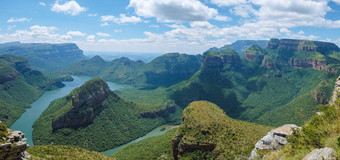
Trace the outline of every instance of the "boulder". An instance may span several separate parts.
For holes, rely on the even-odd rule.
[[[252,160],[259,156],[257,153],[257,150],[275,150],[279,149],[289,142],[285,138],[293,133],[293,130],[291,129],[301,129],[301,127],[299,127],[294,124],[286,124],[271,131],[259,141],[255,144],[255,147],[251,153],[251,155],[248,159],[248,160]]]
[[[337,158],[335,156],[336,153],[335,152],[332,148],[326,147],[327,148],[315,149],[303,158],[302,160],[336,160]]]

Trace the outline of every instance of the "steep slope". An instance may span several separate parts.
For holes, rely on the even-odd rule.
[[[8,54],[18,56],[22,56],[26,58],[33,69],[36,69],[45,73],[52,72],[59,70],[79,61],[87,57],[83,56],[83,51],[79,49],[76,44],[58,44],[36,43],[23,43],[18,42],[14,43],[9,43],[0,45],[0,54]]]
[[[171,160],[172,158],[172,139],[177,129],[175,128],[176,129],[171,129],[171,130],[162,135],[148,138],[136,143],[127,146],[123,148],[117,152],[110,156],[121,160],[130,160],[134,159],[143,160],[153,160],[160,159],[164,160],[166,159]]]
[[[44,145],[42,146],[33,146],[27,149],[27,152],[30,153],[32,159],[37,160],[53,159],[56,160],[106,160],[116,160],[113,158],[111,158],[104,155],[98,152],[86,150],[81,148],[72,146],[54,145]]]
[[[321,103],[326,104],[330,95],[334,81],[336,77],[335,73],[338,72],[337,59],[329,56],[339,53],[337,47],[330,43],[313,42],[308,43],[322,44],[322,53],[317,51],[300,51],[296,48],[264,49],[256,45],[248,48],[245,55],[246,60],[241,59],[231,51],[226,50],[222,51],[207,51],[202,55],[203,63],[202,68],[192,77],[188,80],[171,87],[170,98],[174,100],[176,104],[183,107],[196,100],[207,100],[217,104],[231,117],[267,125],[278,126],[288,123],[295,123],[300,125],[307,121],[317,109],[314,107]],[[309,57],[317,57],[321,54],[326,63],[325,65],[321,65],[321,59],[311,59],[311,62],[315,62],[315,66],[304,67],[289,65],[292,59],[302,59],[302,61],[309,62]]]
[[[261,137],[267,133],[270,129],[270,127],[263,126],[241,121],[235,120],[228,117],[219,107],[212,103],[205,101],[197,101],[192,103],[183,111],[182,122],[172,141],[173,153],[174,159],[193,159],[195,156],[195,159],[244,159],[251,151],[258,137]]]
[[[31,103],[35,100],[40,97],[44,90],[47,90],[62,86],[64,85],[60,82],[52,80],[44,76],[41,72],[31,69],[26,59],[22,57],[17,57],[9,55],[0,55],[0,116],[0,120],[4,122],[6,125],[10,125],[16,121],[21,115],[25,110],[24,108],[29,108]]]
[[[98,55],[89,60],[84,60],[68,68],[66,72],[77,75],[85,75],[98,76],[103,78],[103,79],[120,83],[131,84],[139,87],[154,88],[161,86],[169,86],[189,78],[200,68],[201,62],[201,58],[198,54],[197,56],[175,53],[169,53],[158,57],[148,63],[145,63],[141,61],[133,61],[129,59],[124,57],[108,62],[103,61]]]
[[[148,114],[153,107],[134,103],[121,98],[111,91],[105,81],[98,79],[94,79],[87,82],[80,87],[75,89],[68,95],[52,102],[48,108],[44,111],[40,117],[34,124],[33,139],[35,144],[39,145],[43,144],[72,145],[92,150],[101,151],[107,150],[128,142],[141,136],[164,123],[172,121],[171,114],[177,112],[176,107],[168,106],[155,106],[159,109],[164,107],[167,114]],[[167,108],[173,108],[169,112]]]

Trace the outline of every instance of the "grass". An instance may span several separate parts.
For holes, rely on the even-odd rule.
[[[175,128],[166,132],[165,134],[158,136],[148,138],[136,143],[127,146],[110,156],[121,160],[130,160],[134,159],[143,160],[152,160],[161,159],[165,160],[166,159],[171,160],[172,158],[172,137],[174,136],[177,129]]]
[[[195,159],[198,157],[205,159],[236,159],[240,158],[243,159],[248,157],[256,142],[268,132],[272,128],[270,127],[256,124],[232,119],[225,114],[225,112],[216,105],[210,102],[204,101],[194,101],[183,111],[182,123],[175,135],[182,135],[182,138],[180,139],[179,146],[184,143],[193,145],[211,143],[215,144],[215,147],[213,151],[196,150],[193,152],[187,152],[181,156],[181,159]]]
[[[320,105],[319,107],[323,114],[321,115],[316,115],[311,118],[307,123],[303,125],[301,130],[295,130],[292,135],[288,137],[288,143],[283,149],[266,154],[265,159],[271,160],[272,159],[293,160],[297,159],[301,159],[314,149],[318,148],[329,147],[333,148],[335,150],[337,159],[340,159],[340,146],[339,142],[340,132],[340,110],[334,106],[324,105],[325,106]],[[340,104],[340,100],[337,100],[336,103]]]
[[[111,158],[102,154],[98,152],[86,150],[78,147],[62,145],[49,145],[41,146],[37,145],[35,146],[29,147],[26,151],[30,154],[32,159],[39,160],[51,159],[56,160],[107,160],[116,160],[113,158]]]

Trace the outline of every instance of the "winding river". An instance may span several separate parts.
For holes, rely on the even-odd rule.
[[[63,82],[66,86],[50,91],[46,91],[41,97],[31,104],[32,107],[26,110],[26,111],[9,129],[16,130],[20,130],[25,134],[25,138],[27,138],[27,142],[30,146],[34,145],[32,138],[33,127],[32,127],[34,123],[53,100],[60,98],[68,94],[75,88],[80,86],[94,77],[80,76],[73,76],[74,80],[71,82]],[[122,148],[130,144],[135,143],[147,138],[163,134],[171,128],[167,128],[164,130],[160,129],[163,127],[158,127],[150,132],[144,136],[134,140],[128,143],[109,150],[101,153],[106,155],[110,155],[116,152]],[[124,89],[129,88],[132,86],[119,84],[112,82],[107,82],[111,90]]]

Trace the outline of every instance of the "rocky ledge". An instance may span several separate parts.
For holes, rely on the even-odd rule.
[[[153,111],[145,112],[140,115],[140,117],[144,118],[148,118],[152,119],[154,118],[161,117],[165,118],[165,117],[169,116],[170,113],[174,113],[176,110],[176,109],[175,105],[171,104],[172,105],[166,105],[166,107],[167,108],[156,111]]]
[[[259,141],[255,144],[255,147],[251,153],[251,155],[248,160],[252,160],[255,159],[260,156],[257,151],[260,150],[275,150],[279,149],[288,143],[286,137],[292,134],[293,133],[293,129],[301,129],[301,127],[299,127],[293,124],[286,124],[271,131]]]
[[[326,147],[325,148],[317,149],[315,149],[303,158],[302,160],[337,160],[336,155],[335,157],[336,153],[332,148]]]
[[[24,134],[20,131],[16,131],[8,129],[6,127],[1,129],[6,130],[8,130],[4,132],[6,132],[6,136],[0,138],[0,159],[3,160],[22,160],[29,159],[30,157],[30,155],[25,151],[29,146],[26,142],[26,140],[28,139],[24,138]],[[0,125],[4,126],[1,121],[0,120]]]
[[[53,131],[60,128],[64,128],[68,127],[75,128],[88,125],[92,123],[94,119],[102,110],[106,108],[103,104],[104,100],[110,95],[114,95],[118,101],[119,97],[110,90],[106,82],[100,79],[95,79],[87,82],[79,88],[75,89],[67,98],[72,100],[72,108],[66,113],[56,119],[52,120],[52,125]]]

